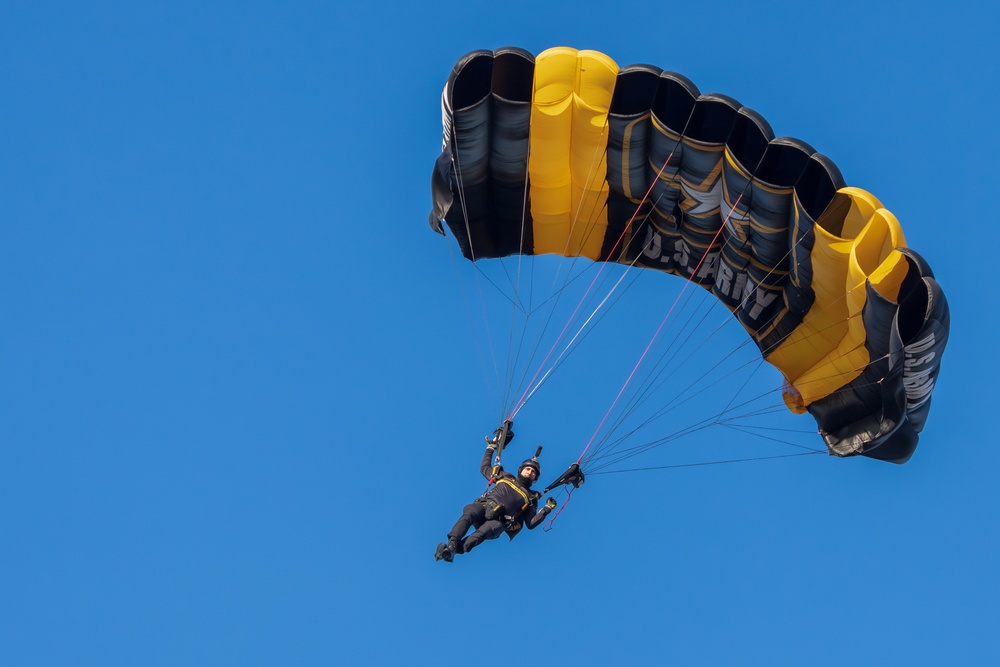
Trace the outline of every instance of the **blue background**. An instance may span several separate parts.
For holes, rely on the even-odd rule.
[[[5,2],[0,12],[0,655],[9,665],[348,664],[442,664],[516,659],[583,664],[991,664],[1000,661],[994,629],[998,613],[995,402],[996,224],[997,8],[987,2],[820,2],[612,3]],[[622,65],[644,61],[683,73],[703,90],[729,94],[766,116],[778,135],[799,136],[836,161],[849,183],[871,190],[902,221],[909,243],[929,260],[952,305],[952,336],[920,448],[906,466],[816,456],[591,477],[550,530],[497,541],[450,565],[432,561],[433,548],[483,483],[477,472],[483,435],[495,428],[500,409],[476,346],[484,323],[462,300],[475,275],[427,225],[430,169],[440,149],[440,91],[451,67],[466,51],[507,45],[539,52],[555,44],[602,50]],[[638,287],[638,300],[576,353],[519,416],[511,456],[526,456],[543,443],[544,479],[576,458],[683,282],[655,276]],[[729,458],[706,447],[743,437],[728,429],[711,430],[633,460],[637,465],[662,466]]]

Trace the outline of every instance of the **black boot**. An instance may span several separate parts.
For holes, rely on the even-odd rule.
[[[459,554],[463,553],[461,541],[458,538],[449,536],[447,546],[450,551],[454,554]]]
[[[435,553],[435,561],[444,560],[447,562],[453,562],[454,552],[450,549],[448,545],[444,543],[440,543],[437,547]]]

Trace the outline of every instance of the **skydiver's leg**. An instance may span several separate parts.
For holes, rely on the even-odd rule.
[[[476,501],[465,506],[462,516],[458,520],[448,534],[448,543],[456,553],[462,553],[462,540],[471,527],[480,528],[486,520],[485,517],[486,510],[484,504]]]
[[[493,520],[485,521],[476,531],[462,542],[462,551],[467,553],[475,547],[485,540],[498,538],[503,532],[503,524],[500,520]]]

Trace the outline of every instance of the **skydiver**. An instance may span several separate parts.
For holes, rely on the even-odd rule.
[[[493,455],[513,439],[513,433],[509,428],[498,428],[492,439],[487,436],[487,447],[480,466],[480,473],[493,484],[483,496],[464,507],[463,513],[447,536],[447,543],[440,543],[435,552],[435,560],[453,561],[455,555],[469,552],[485,540],[498,538],[505,531],[511,539],[526,525],[530,531],[541,524],[556,505],[556,501],[550,497],[540,511],[537,507],[541,494],[531,490],[531,486],[539,478],[541,470],[536,456],[521,462],[516,476],[504,470],[498,463],[491,466]],[[474,532],[466,537],[469,528],[475,528]]]

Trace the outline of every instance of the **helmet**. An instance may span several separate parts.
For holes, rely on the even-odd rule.
[[[521,478],[522,476],[522,472],[527,468],[531,468],[536,472],[535,479],[536,480],[540,477],[541,473],[540,465],[536,460],[532,459],[527,459],[521,463],[518,469],[518,477]]]

